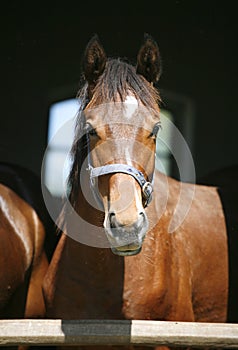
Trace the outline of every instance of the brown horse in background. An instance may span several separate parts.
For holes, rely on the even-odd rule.
[[[47,211],[42,197],[40,180],[35,174],[28,170],[16,165],[4,163],[0,163],[0,318],[4,319],[15,318],[41,318],[45,316],[45,306],[42,291],[42,282],[48,267],[49,261],[53,251],[55,238],[53,232],[53,223],[50,218]]]
[[[222,205],[216,188],[180,182],[156,171],[154,159],[156,138],[160,125],[159,94],[153,84],[158,81],[161,69],[159,50],[156,43],[150,36],[146,36],[138,54],[136,67],[121,59],[107,59],[105,51],[95,35],[89,43],[84,54],[83,67],[85,83],[79,93],[81,107],[76,124],[75,139],[72,148],[73,161],[69,179],[69,199],[66,203],[59,225],[63,232],[55,252],[44,282],[44,292],[47,309],[47,317],[67,319],[133,319],[214,322],[227,322],[228,287],[228,252],[226,226]]]

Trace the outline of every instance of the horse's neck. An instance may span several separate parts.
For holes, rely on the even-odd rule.
[[[104,216],[104,212],[99,209],[91,188],[88,172],[83,170],[83,174],[81,178],[80,188],[78,192],[74,210],[70,209],[70,214],[66,218],[66,237],[63,249],[69,251],[65,256],[69,256],[73,266],[80,267],[82,263],[90,269],[92,265],[95,269],[100,267],[99,263],[107,259],[109,249],[104,248],[109,246],[103,227]]]
[[[84,169],[80,172],[82,173],[81,178],[79,191],[75,210],[92,225],[102,226],[104,218],[104,213],[100,210],[103,208],[100,208],[99,203],[96,199],[94,190],[91,187],[90,183],[90,179],[88,170]]]

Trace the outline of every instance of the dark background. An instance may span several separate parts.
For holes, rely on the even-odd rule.
[[[136,4],[113,2],[103,9],[101,3],[97,3],[98,9],[92,2],[49,1],[45,4],[41,2],[11,1],[1,6],[1,104],[0,127],[0,161],[10,161],[24,166],[40,174],[42,159],[46,145],[48,114],[50,104],[55,101],[76,96],[80,74],[80,62],[85,45],[94,33],[98,34],[109,56],[126,56],[134,61],[143,37],[144,32],[150,33],[159,44],[163,62],[163,74],[159,84],[159,88],[186,96],[194,102],[195,108],[194,141],[192,150],[197,176],[201,176],[212,170],[238,163],[238,114],[237,61],[238,57],[237,42],[237,19],[235,7],[236,2],[200,1],[164,1],[156,1],[156,7],[150,2]]]

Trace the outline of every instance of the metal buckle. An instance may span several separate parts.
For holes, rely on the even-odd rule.
[[[146,205],[147,203],[148,205],[151,200],[152,196],[153,188],[150,182],[146,182],[143,186],[142,188],[142,192],[144,196],[147,201]]]

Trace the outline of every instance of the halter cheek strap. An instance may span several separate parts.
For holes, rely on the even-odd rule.
[[[153,189],[152,183],[147,181],[146,180],[142,172],[138,170],[132,166],[124,164],[108,164],[110,165],[106,165],[99,167],[95,168],[90,165],[89,164],[88,169],[90,173],[90,180],[93,191],[95,194],[95,190],[97,191],[95,180],[95,178],[97,178],[100,176],[108,174],[119,173],[124,173],[129,175],[135,178],[135,179],[139,184],[140,185],[144,201],[143,203],[146,208],[151,201]],[[97,193],[96,199],[99,200],[99,196]]]

